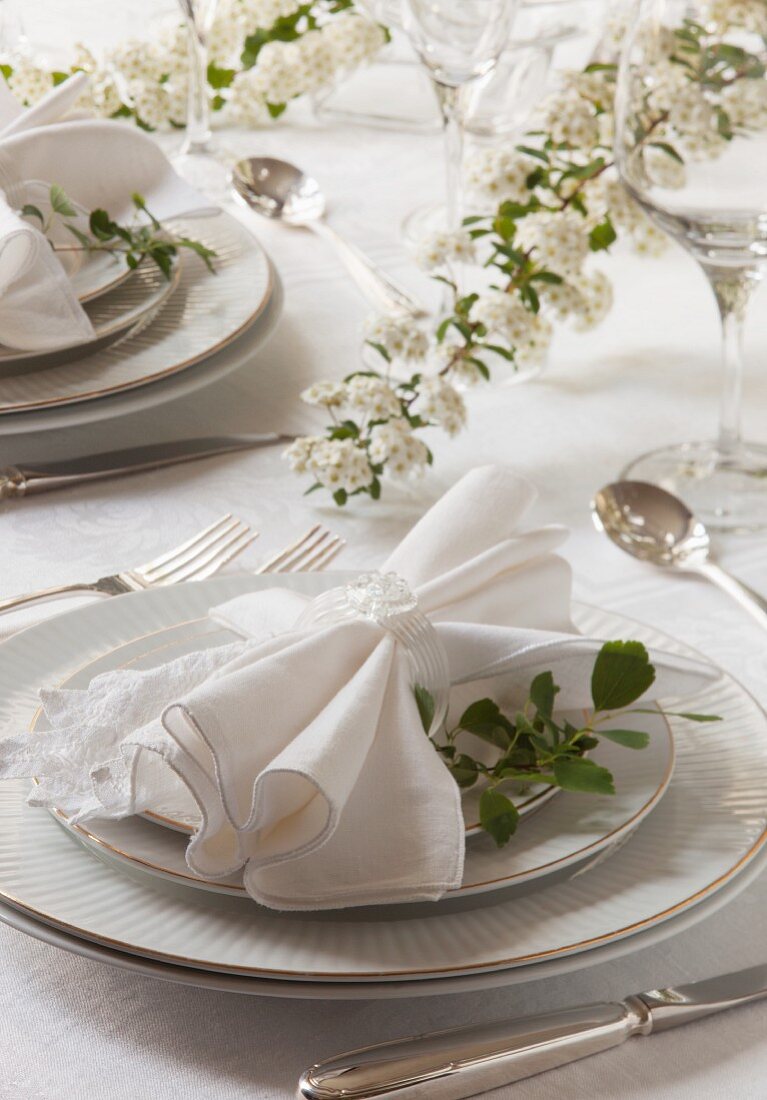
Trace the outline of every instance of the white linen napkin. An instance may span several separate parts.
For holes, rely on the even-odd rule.
[[[21,350],[48,350],[80,343],[95,337],[91,323],[79,302],[60,259],[54,254],[35,220],[21,218],[19,211],[29,202],[47,213],[50,185],[59,184],[77,207],[87,212],[101,206],[119,221],[132,217],[131,194],[142,193],[150,210],[160,221],[182,215],[197,216],[216,212],[216,208],[176,174],[155,141],[131,125],[103,120],[61,120],[83,88],[80,75],[64,82],[34,108],[24,109],[8,101],[13,98],[1,78],[0,111],[0,343]]]
[[[77,822],[96,816],[125,816],[152,806],[172,781],[193,794],[203,821],[188,845],[187,861],[194,872],[213,879],[243,869],[244,885],[254,899],[272,908],[305,910],[437,898],[461,883],[465,840],[459,790],[425,735],[417,711],[407,658],[391,634],[368,620],[295,628],[307,598],[278,587],[239,598],[213,610],[212,616],[243,634],[246,641],[187,656],[152,671],[126,670],[99,675],[86,691],[52,689],[40,693],[51,729],[31,737],[25,732],[0,744],[0,776],[37,775],[41,781],[29,798],[35,804],[57,806]],[[551,669],[562,689],[560,704],[565,709],[587,703],[592,660],[601,643],[575,635],[569,619],[570,571],[554,552],[567,534],[560,526],[521,532],[519,524],[536,496],[531,486],[505,469],[485,466],[469,473],[419,522],[383,566],[408,579],[445,646],[459,705],[489,693],[505,705],[522,704],[533,672]],[[658,697],[676,697],[696,689],[711,675],[706,667],[679,658],[656,656]]]

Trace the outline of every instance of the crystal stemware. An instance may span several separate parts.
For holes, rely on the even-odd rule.
[[[741,435],[743,371],[742,336],[748,305],[767,263],[767,5],[718,4],[704,0],[640,0],[623,48],[616,101],[616,156],[621,177],[630,194],[662,229],[683,245],[698,262],[711,285],[722,320],[724,369],[719,437],[716,441],[683,443],[653,451],[630,464],[621,476],[655,482],[682,497],[708,525],[722,529],[756,529],[767,525],[767,445],[744,442]]]
[[[460,181],[463,143],[463,133],[460,104],[462,89],[491,72],[509,39],[512,19],[518,0],[402,0],[402,25],[433,81],[443,118],[447,160],[447,228],[452,231],[459,227],[461,218]]]
[[[176,169],[189,183],[212,196],[225,195],[227,176],[225,167],[219,160],[210,125],[210,107],[207,75],[208,67],[208,39],[215,15],[218,0],[178,0],[187,30],[189,58],[187,111],[185,138],[173,162]]]

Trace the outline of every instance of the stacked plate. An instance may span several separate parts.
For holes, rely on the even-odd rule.
[[[26,805],[27,784],[11,782],[0,785],[0,918],[17,927],[68,950],[167,980],[281,997],[364,998],[440,993],[521,981],[595,963],[677,932],[727,901],[758,873],[767,856],[767,721],[760,707],[737,682],[723,672],[687,709],[722,715],[722,723],[702,726],[645,715],[651,746],[640,754],[603,744],[593,754],[614,771],[618,793],[614,798],[535,790],[518,795],[524,818],[512,843],[501,851],[476,830],[475,805],[466,801],[467,853],[464,883],[440,902],[332,912],[283,914],[262,909],[245,895],[237,878],[211,884],[193,876],[184,862],[185,833],[194,826],[194,808],[170,798],[143,817],[71,828],[59,817]],[[128,595],[57,617],[3,643],[0,664],[0,722],[9,729],[41,730],[38,688],[55,683],[84,688],[98,673],[122,667],[149,668],[191,651],[231,641],[230,633],[206,617],[210,607],[275,580],[243,575]],[[686,647],[649,628],[608,612],[578,605],[576,624],[591,636],[633,638],[674,653],[697,656]],[[311,596],[339,582],[339,574],[288,575],[280,580]]]
[[[178,234],[199,240],[217,253],[211,273],[197,256],[182,249],[169,280],[148,260],[133,273],[123,261],[101,253],[90,254],[70,277],[96,331],[96,339],[87,344],[43,354],[0,347],[0,432],[5,434],[57,428],[118,415],[170,399],[207,384],[245,362],[269,336],[281,311],[281,295],[275,273],[259,244],[236,218],[223,211],[212,217],[171,221],[168,226]]]

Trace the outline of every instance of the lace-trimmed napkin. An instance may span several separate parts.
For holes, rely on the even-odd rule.
[[[191,870],[210,879],[243,869],[245,887],[256,901],[277,909],[311,910],[396,901],[435,899],[461,883],[465,842],[459,790],[425,735],[415,702],[409,657],[391,631],[367,619],[297,625],[308,599],[288,589],[275,588],[246,595],[213,610],[212,616],[243,634],[243,642],[186,656],[151,671],[115,671],[98,676],[87,690],[44,690],[41,695],[51,730],[11,737],[0,747],[0,776],[39,776],[31,803],[59,807],[78,822],[96,816],[124,817],[152,806],[171,780],[193,793],[203,822],[186,849]],[[591,663],[600,643],[575,635],[569,619],[570,579],[568,564],[554,553],[567,534],[560,526],[522,532],[520,522],[536,496],[531,486],[505,469],[484,466],[469,473],[424,516],[382,567],[406,580],[443,643],[457,704],[491,692],[500,702],[523,701],[534,670],[551,669],[560,685],[563,709],[587,704]],[[656,658],[658,697],[677,697],[698,688],[710,675],[706,667],[672,657]]]
[[[215,209],[176,174],[155,142],[134,127],[115,122],[85,119],[61,121],[81,92],[88,76],[79,73],[54,89],[33,108],[22,108],[0,78],[0,343],[20,350],[49,350],[85,342],[95,336],[89,319],[79,302],[62,263],[35,221],[19,214],[25,204],[35,205],[47,215],[50,209],[49,191],[53,183],[60,185],[79,210],[85,212],[104,207],[118,221],[131,217],[131,193],[140,192],[157,218],[214,213]],[[72,235],[61,225],[52,228],[51,236],[74,243]]]

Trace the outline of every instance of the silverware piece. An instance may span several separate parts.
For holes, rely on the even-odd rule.
[[[33,494],[112,477],[148,471],[212,456],[292,441],[296,436],[282,434],[269,433],[256,435],[238,435],[192,439],[146,445],[51,463],[8,467],[0,470],[0,500],[17,498]]]
[[[346,545],[346,540],[334,534],[318,523],[297,540],[274,555],[255,570],[256,574],[320,571],[328,565]]]
[[[767,628],[767,600],[727,572],[710,558],[710,535],[704,524],[674,495],[651,483],[626,480],[607,485],[597,492],[591,506],[595,527],[608,535],[615,545],[636,558],[657,565],[700,575],[714,583],[734,599],[762,626]]]
[[[300,1094],[308,1100],[363,1100],[383,1096],[453,1100],[472,1096],[623,1044],[625,1040],[671,1029],[727,1009],[767,998],[767,966],[763,965],[699,982],[631,995],[621,1002],[587,1005],[537,1016],[433,1033],[366,1047],[314,1065],[299,1079]]]
[[[194,580],[202,580],[212,576],[251,545],[258,536],[247,524],[227,514],[193,537],[171,550],[133,569],[101,578],[91,583],[65,584],[0,601],[0,614],[22,607],[66,595],[86,593],[107,596]]]
[[[425,317],[429,312],[406,291],[399,286],[356,247],[345,240],[324,221],[325,199],[317,181],[290,163],[278,159],[254,157],[238,161],[232,169],[231,184],[235,196],[240,202],[261,215],[290,225],[309,229],[330,242],[359,288],[375,308],[385,313]]]

